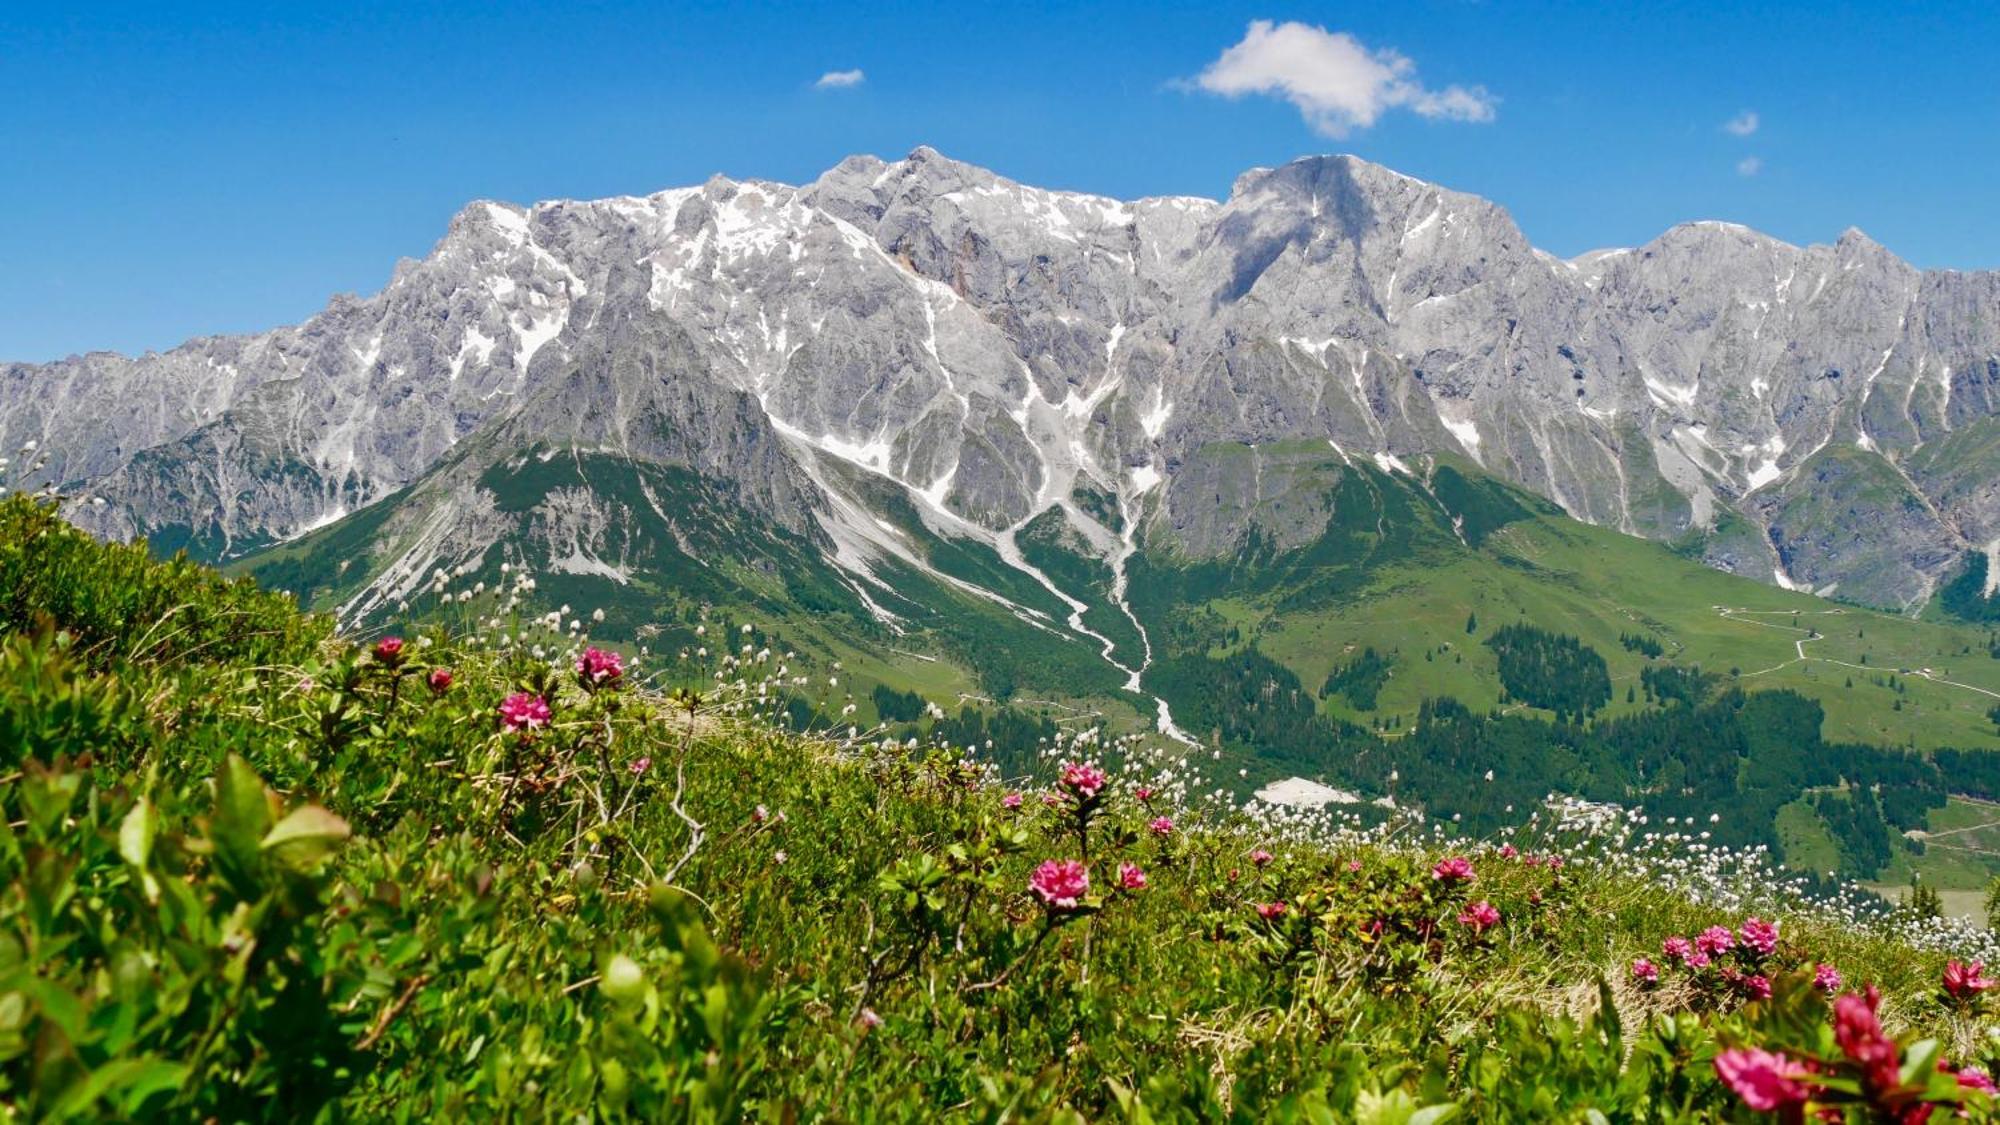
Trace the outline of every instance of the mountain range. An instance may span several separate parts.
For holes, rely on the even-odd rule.
[[[466,207],[428,258],[400,263],[386,289],[371,298],[339,297],[304,324],[259,335],[197,339],[165,353],[0,366],[0,442],[45,450],[42,478],[88,500],[73,515],[107,537],[146,536],[222,559],[297,537],[434,474],[472,441],[494,453],[539,440],[685,466],[733,485],[746,504],[781,528],[819,539],[858,581],[899,543],[841,494],[838,472],[854,467],[904,485],[931,522],[999,545],[1052,506],[1104,557],[1131,550],[1134,535],[1201,558],[1237,550],[1253,532],[1292,545],[1319,533],[1323,510],[1262,511],[1258,481],[1230,479],[1204,451],[1306,438],[1387,467],[1433,451],[1459,454],[1585,521],[1676,544],[1719,569],[1877,605],[1919,607],[1964,550],[2000,551],[2000,274],[1916,270],[1854,230],[1830,246],[1794,247],[1729,223],[1687,223],[1642,247],[1559,259],[1533,248],[1501,207],[1343,155],[1245,172],[1225,201],[1162,197],[1131,202],[1032,188],[921,148],[896,163],[855,156],[805,187],[725,179],[639,198]],[[460,554],[478,547],[470,511],[451,535]]]

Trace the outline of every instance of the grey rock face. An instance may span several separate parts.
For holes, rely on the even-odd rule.
[[[1831,246],[1794,247],[1727,223],[1688,223],[1641,247],[1560,260],[1534,249],[1499,207],[1345,156],[1246,172],[1224,202],[1170,197],[1129,202],[1035,189],[922,149],[895,163],[855,156],[804,187],[724,180],[640,198],[467,207],[424,261],[402,263],[379,295],[337,299],[305,324],[253,337],[197,339],[167,353],[0,366],[0,444],[42,443],[46,480],[84,498],[72,516],[105,536],[162,535],[218,557],[292,537],[439,472],[467,490],[478,468],[536,442],[683,466],[731,485],[749,508],[814,540],[855,572],[900,546],[823,466],[835,460],[906,484],[935,528],[1011,546],[1012,532],[1053,505],[1108,558],[1146,541],[1199,556],[1230,551],[1253,526],[1277,543],[1307,541],[1327,518],[1320,504],[1233,511],[1270,489],[1229,479],[1217,448],[1304,441],[1386,464],[1426,451],[1460,454],[1596,523],[1663,540],[1701,539],[1713,566],[1896,606],[1920,604],[1958,551],[2000,539],[2000,274],[1919,272],[1852,230]],[[577,500],[564,518],[585,531],[602,513]],[[1076,497],[1112,497],[1121,519]]]

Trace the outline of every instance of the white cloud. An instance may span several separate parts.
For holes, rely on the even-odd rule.
[[[1760,117],[1755,111],[1745,110],[1729,120],[1721,127],[1726,131],[1738,137],[1747,137],[1757,132],[1760,126]]]
[[[1313,130],[1330,137],[1344,137],[1351,129],[1371,127],[1386,109],[1407,108],[1427,118],[1480,122],[1493,120],[1497,99],[1481,87],[1450,86],[1438,91],[1417,82],[1415,62],[1391,48],[1370,49],[1351,35],[1301,23],[1260,20],[1251,22],[1242,41],[1228,48],[1190,83],[1196,88],[1227,97],[1260,94],[1283,97],[1297,107]]]
[[[814,84],[814,88],[823,90],[851,88],[864,83],[866,75],[861,68],[825,72]]]
[[[1739,175],[1747,177],[1756,176],[1761,171],[1762,165],[1761,158],[1753,155],[1744,158],[1737,163],[1736,168]]]

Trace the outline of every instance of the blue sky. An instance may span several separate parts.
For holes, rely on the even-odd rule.
[[[725,174],[802,182],[854,151],[895,157],[922,143],[1030,183],[1117,195],[1226,194],[1237,172],[1315,152],[1347,151],[1502,203],[1536,244],[1560,254],[1642,242],[1682,219],[1734,219],[1793,241],[1827,241],[1854,225],[1924,267],[2000,268],[2000,87],[1991,70],[2000,9],[1747,4],[1565,5],[1448,2],[1276,5],[756,6],[600,3],[542,7],[505,2],[305,8],[227,3],[37,4],[0,5],[0,359],[45,360],[80,350],[164,348],[196,334],[258,330],[308,317],[333,293],[379,290],[399,257],[424,255],[465,201],[637,194]],[[859,79],[821,89],[821,75],[857,70]]]

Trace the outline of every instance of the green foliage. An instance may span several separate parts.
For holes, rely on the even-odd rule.
[[[1378,693],[1390,676],[1394,661],[1382,656],[1371,646],[1352,659],[1336,666],[1321,689],[1321,697],[1344,696],[1356,710],[1375,711]]]
[[[1516,624],[1497,630],[1485,643],[1498,654],[1500,678],[1511,696],[1528,704],[1555,712],[1559,718],[1583,718],[1611,701],[1610,679],[1603,657],[1572,636],[1560,635],[1531,626]]]
[[[1663,643],[1657,637],[1647,634],[1620,632],[1620,645],[1628,651],[1638,653],[1652,659],[1656,659],[1663,655],[1665,650]]]
[[[296,659],[331,632],[329,622],[292,613],[286,600],[246,580],[229,581],[182,557],[156,564],[143,544],[103,546],[61,519],[52,507],[19,495],[0,500],[0,631],[21,632],[55,620],[70,637],[69,656],[92,668],[102,668],[124,659],[259,663]]]
[[[914,691],[897,691],[882,684],[876,684],[869,695],[882,722],[913,722],[923,715],[925,708],[924,700]]]
[[[1065,731],[1018,707],[933,722],[933,747],[878,737],[802,738],[775,725],[796,703],[828,715],[840,700],[811,700],[757,625],[706,623],[733,651],[722,666],[631,656],[609,680],[584,677],[563,637],[510,621],[511,643],[428,628],[385,647],[322,643],[324,623],[256,601],[273,629],[226,660],[105,630],[94,648],[73,630],[102,620],[77,602],[0,630],[0,829],[0,1110],[23,1119],[358,1120],[668,1119],[1257,1120],[1384,1123],[1731,1118],[1743,1112],[1710,1063],[1726,1045],[1756,1042],[1823,1059],[1824,1006],[1783,986],[1769,1005],[1717,991],[1650,991],[1626,983],[1630,958],[1725,919],[1608,866],[1532,864],[1489,849],[1448,879],[1432,872],[1441,855],[1417,847],[1285,841],[1260,824],[1141,796],[1134,777],[1043,786],[1010,809],[973,757],[1039,772]],[[1324,755],[1383,742],[1320,718],[1297,677],[1252,650],[1168,669],[1226,700],[1195,720],[1232,747],[1299,727]],[[1979,1018],[1933,1001],[1938,955],[1809,921],[1786,928],[1785,964],[1835,957],[1853,977],[1881,982],[1927,1035]],[[1049,860],[1075,860],[1090,885],[1067,904],[1029,890],[1030,873]],[[244,593],[215,581],[187,587],[188,620],[229,619]],[[497,707],[514,694],[546,701],[549,718],[509,731]],[[1748,717],[1783,738],[1814,715],[1798,707]],[[1766,742],[1745,733],[1735,756],[1750,777]],[[1601,751],[1564,726],[1581,769]],[[1906,1035],[1897,1049],[1927,1065],[1938,1058]],[[168,563],[134,581],[184,580]],[[1062,754],[1090,754],[1096,742],[1071,736]]]
[[[1985,551],[1972,550],[1965,553],[1961,567],[1955,576],[1940,588],[1937,597],[1940,608],[1954,617],[1975,624],[1985,625],[2000,622],[2000,599],[1986,595],[1989,561]]]

